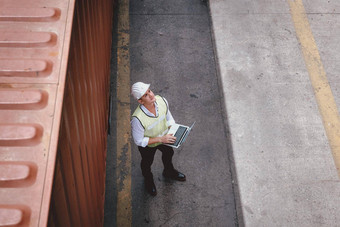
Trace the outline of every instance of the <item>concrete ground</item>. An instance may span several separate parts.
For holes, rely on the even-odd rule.
[[[226,106],[226,117],[229,123],[231,135],[231,144],[234,157],[245,226],[340,226],[340,182],[335,163],[339,161],[339,118],[338,109],[340,105],[339,76],[339,68],[337,63],[339,59],[339,18],[340,5],[338,1],[305,0],[285,1],[210,0],[211,15],[215,40],[215,45]]]
[[[161,154],[157,153],[152,167],[158,194],[155,198],[145,192],[143,179],[140,169],[140,154],[131,139],[131,217],[126,217],[126,225],[137,226],[340,226],[340,183],[339,179],[340,135],[339,113],[340,95],[337,63],[339,62],[339,19],[340,3],[334,0],[327,1],[317,0],[211,0],[207,2],[199,0],[132,0],[130,4],[130,82],[142,81],[152,83],[151,90],[167,98],[176,122],[189,125],[196,120],[195,127],[184,145],[175,151],[174,162],[176,168],[186,174],[187,182],[174,182],[162,178]],[[113,114],[111,142],[109,140],[108,169],[105,226],[115,226],[117,221],[115,215],[117,210],[115,178],[120,178],[115,173],[114,144],[119,135],[114,129],[116,120]],[[136,102],[131,99],[131,112],[137,107]],[[120,99],[113,95],[113,103]]]

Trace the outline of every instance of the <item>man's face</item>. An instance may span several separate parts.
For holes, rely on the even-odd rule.
[[[143,105],[148,105],[153,104],[156,100],[154,93],[149,89],[148,89],[144,95],[138,100],[139,103]]]

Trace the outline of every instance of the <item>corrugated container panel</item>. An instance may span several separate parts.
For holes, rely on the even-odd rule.
[[[76,1],[73,24],[64,99],[58,148],[57,161],[49,221],[49,226],[102,226],[104,214],[105,165],[107,140],[109,99],[109,87],[113,8],[113,1],[101,1],[89,0],[87,1]]]
[[[74,0],[55,1],[51,0],[0,0],[0,226],[43,226],[47,224],[55,162],[57,144],[65,78],[74,5]]]
[[[46,0],[0,0],[0,226],[46,226],[48,221],[48,226],[95,226],[102,225],[103,217],[106,141],[108,106],[111,35],[113,2],[108,0],[96,1],[92,0],[84,1],[62,0],[58,1]],[[72,22],[72,39],[70,43]],[[53,190],[51,199],[52,182]]]

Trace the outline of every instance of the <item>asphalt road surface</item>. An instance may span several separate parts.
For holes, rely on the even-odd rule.
[[[196,121],[195,127],[181,148],[176,149],[173,161],[176,168],[187,176],[187,182],[176,182],[165,179],[162,175],[161,153],[157,151],[152,168],[158,193],[157,197],[152,197],[145,192],[143,179],[140,168],[140,155],[136,146],[132,141],[132,226],[236,226],[238,222],[236,211],[235,193],[237,195],[236,183],[233,179],[231,162],[232,158],[230,147],[228,143],[228,134],[225,128],[227,122],[223,118],[223,105],[214,55],[209,12],[206,2],[197,0],[164,1],[154,0],[130,1],[130,46],[131,84],[138,81],[149,82],[154,93],[163,96],[168,100],[170,109],[177,123],[189,125]],[[131,112],[137,107],[136,101],[131,100]]]

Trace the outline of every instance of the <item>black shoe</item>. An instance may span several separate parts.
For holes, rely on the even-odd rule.
[[[157,190],[156,188],[153,180],[145,180],[145,186],[146,190],[150,195],[155,196],[157,195]]]
[[[182,173],[174,169],[173,171],[163,171],[163,175],[164,177],[179,181],[186,181],[186,176]]]

